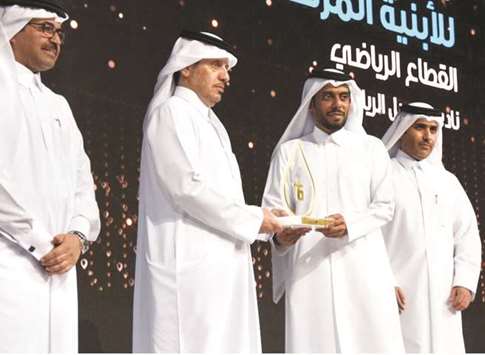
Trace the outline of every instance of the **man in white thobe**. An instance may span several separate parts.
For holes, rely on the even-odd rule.
[[[284,209],[297,215],[309,215],[315,218],[331,217],[335,221],[325,228],[310,232],[304,228],[284,231],[274,236],[272,252],[274,301],[278,302],[285,292],[286,320],[286,352],[342,352],[346,353],[369,352],[402,352],[403,348],[392,274],[380,228],[392,218],[394,207],[392,185],[388,179],[389,159],[382,144],[377,138],[367,135],[362,128],[363,94],[353,79],[340,71],[327,69],[313,71],[305,82],[301,104],[274,151],[263,199],[263,206]]]
[[[214,34],[184,31],[176,42],[169,60],[159,75],[154,95],[145,118],[141,168],[139,218],[134,303],[133,352],[249,352],[254,353],[261,352],[259,323],[250,245],[261,233],[281,231],[280,225],[268,210],[245,204],[238,164],[232,150],[227,132],[211,108],[220,101],[229,80],[229,71],[237,62],[231,46]]]
[[[404,106],[383,138],[392,159],[391,178],[395,188],[396,209],[394,219],[382,229],[396,281],[401,290],[403,311],[400,318],[406,352],[446,352],[457,353],[465,351],[460,312],[467,308],[475,295],[481,264],[481,246],[475,213],[467,195],[456,177],[444,168],[442,161],[442,113],[423,103],[415,103]]]
[[[57,1],[11,0],[0,0],[0,99],[2,103],[0,141],[0,353],[22,352],[27,353],[66,352],[78,352],[78,321],[76,263],[88,240],[94,240],[99,232],[100,224],[89,160],[84,151],[82,138],[66,100],[53,92],[42,83],[40,73],[53,68],[59,55],[63,38],[61,24],[68,16]]]

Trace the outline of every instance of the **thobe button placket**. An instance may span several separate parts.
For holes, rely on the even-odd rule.
[[[231,163],[232,156],[231,158],[232,151],[231,153],[228,148],[227,146],[226,148],[226,142],[224,141],[222,133],[220,131],[220,127],[218,126],[218,122],[215,122],[217,118],[213,116],[213,115],[210,109],[208,112],[208,119],[210,124],[213,128],[219,140],[223,150],[226,158],[226,162],[229,166],[229,170],[235,179],[237,178],[237,175]]]
[[[411,169],[413,172],[418,189],[421,194],[421,184],[420,184],[422,176],[422,168],[419,164],[418,162],[411,167]]]
[[[430,196],[426,193],[428,187],[426,183],[426,179],[424,173],[423,166],[418,162],[412,166],[412,170],[414,174],[418,191],[420,198],[422,214],[422,220],[424,231],[424,239],[427,244],[428,241],[430,217],[427,213],[430,209],[429,198],[426,197]]]
[[[326,177],[327,192],[326,201],[326,214],[332,214],[337,213],[341,210],[338,202],[340,198],[339,189],[340,184],[339,177],[340,171],[338,164],[338,147],[335,141],[331,135],[326,140],[324,146],[325,151],[326,155],[325,163]]]

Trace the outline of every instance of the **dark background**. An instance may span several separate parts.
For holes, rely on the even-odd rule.
[[[381,52],[400,51],[403,63],[421,56],[431,63],[444,63],[458,68],[459,93],[454,93],[423,86],[404,87],[404,79],[376,80],[373,72],[357,69],[352,70],[362,88],[373,94],[380,92],[399,97],[403,101],[426,101],[441,109],[451,106],[461,112],[461,130],[445,130],[444,161],[447,168],[458,176],[469,195],[480,222],[484,223],[485,197],[483,178],[485,171],[485,0],[435,1],[438,11],[455,17],[457,37],[454,48],[431,46],[427,53],[412,38],[407,46],[396,44],[395,35],[380,27],[358,22],[344,23],[334,16],[325,21],[319,19],[320,7],[315,9],[287,0],[95,0],[88,1],[66,0],[76,24],[68,21],[69,37],[57,68],[43,76],[48,86],[67,97],[84,137],[86,149],[91,159],[103,225],[101,235],[79,265],[80,352],[131,352],[131,314],[136,246],[137,195],[142,121],[159,71],[168,57],[174,42],[182,29],[211,31],[234,43],[239,53],[239,64],[231,74],[231,85],[222,102],[215,109],[229,132],[241,169],[247,202],[253,204],[260,202],[272,150],[298,106],[305,76],[313,62],[329,63],[331,45],[336,42],[359,46],[363,42],[376,45]],[[267,352],[284,352],[284,320],[283,305],[274,305],[271,300],[270,248],[263,242],[252,246],[260,309],[263,350]],[[481,276],[476,301],[463,315],[467,352],[485,352],[485,296],[483,276]],[[381,136],[390,123],[386,116],[364,119],[364,126],[370,134]],[[396,1],[396,8],[409,9],[410,2]],[[219,24],[216,28],[212,23],[215,18]]]

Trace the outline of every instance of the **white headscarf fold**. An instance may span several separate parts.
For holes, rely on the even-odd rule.
[[[2,105],[0,117],[0,175],[4,170],[8,168],[10,159],[11,160],[16,149],[15,138],[20,131],[19,122],[22,122],[23,113],[23,109],[20,103],[20,99],[17,86],[18,84],[14,57],[8,38],[1,21],[0,22],[0,94]]]
[[[12,5],[14,6],[0,7],[0,23],[2,24],[7,37],[10,40],[21,30],[34,18],[45,19],[55,19],[56,22],[62,23],[68,19],[68,17],[64,18],[59,16],[55,13],[42,9],[38,9],[23,7],[16,5]]]
[[[349,88],[351,96],[351,103],[347,120],[344,127],[348,130],[353,132],[366,134],[362,126],[363,118],[363,112],[365,101],[363,91],[359,88],[354,80],[339,81],[331,79],[325,79],[312,77],[307,79],[304,85],[301,103],[295,114],[289,124],[276,146],[274,152],[278,149],[280,145],[290,140],[302,137],[312,132],[315,126],[315,122],[309,109],[310,103],[313,97],[325,86],[329,84],[335,87],[346,84]],[[343,72],[333,69],[324,69],[326,71],[344,74]]]
[[[418,119],[423,118],[429,121],[436,121],[439,126],[437,134],[437,138],[433,149],[429,156],[425,160],[437,166],[442,166],[442,139],[443,116],[440,117],[436,116],[428,116],[424,114],[416,114],[401,111],[396,116],[392,124],[383,136],[382,140],[391,158],[395,157],[400,147],[400,139],[405,133]],[[432,105],[420,102],[413,102],[408,105],[427,109],[434,109]]]
[[[156,108],[162,104],[173,95],[176,86],[174,81],[173,74],[183,69],[204,59],[220,59],[227,58],[229,63],[230,68],[234,67],[237,63],[237,59],[234,55],[227,51],[218,47],[195,40],[179,37],[175,43],[170,56],[166,64],[159,73],[156,85],[155,84],[154,95],[149,105],[145,119],[145,126],[148,119]],[[222,40],[221,38],[211,33],[203,32],[203,34],[211,36],[217,39]]]

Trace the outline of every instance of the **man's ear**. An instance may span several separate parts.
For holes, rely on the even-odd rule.
[[[18,36],[21,35],[22,32],[26,30],[27,25],[19,31],[9,40],[11,46],[12,48],[15,44]]]
[[[309,107],[309,112],[311,112],[313,114],[315,110],[315,97],[313,97],[310,102]]]
[[[189,67],[183,68],[180,72],[180,74],[182,78],[187,78],[189,77],[192,70],[191,66],[187,66]]]

